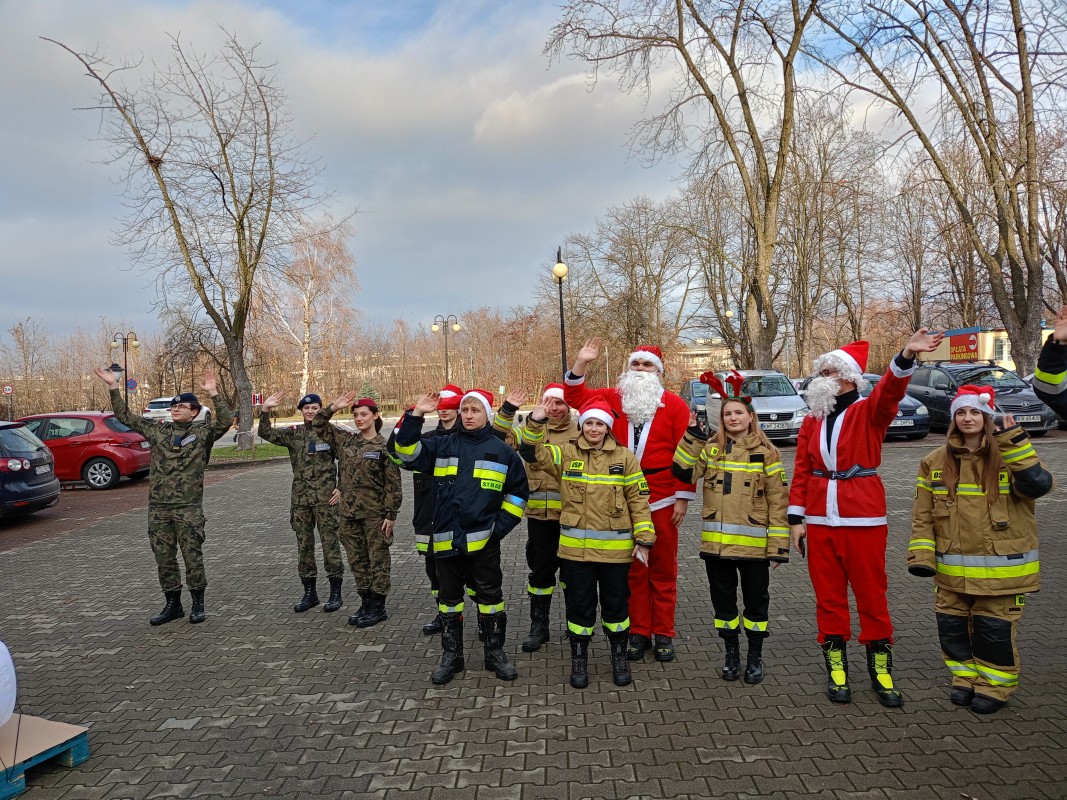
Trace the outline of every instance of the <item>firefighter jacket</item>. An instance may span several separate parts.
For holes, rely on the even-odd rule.
[[[343,517],[354,519],[379,519],[396,520],[402,500],[402,487],[399,468],[390,458],[385,445],[385,439],[379,434],[368,440],[358,432],[354,434],[332,425],[329,421],[335,412],[328,406],[318,412],[312,422],[312,431],[331,447],[338,463],[339,487],[341,493],[340,512]]]
[[[414,416],[409,410],[404,416],[395,437],[395,450],[405,469],[432,474],[435,491],[430,555],[437,558],[476,553],[484,548],[492,538],[501,539],[521,521],[529,494],[528,484],[522,459],[495,434],[492,424],[477,430],[467,430],[459,422],[453,434],[422,439],[423,416]]]
[[[997,434],[992,442],[985,441],[975,452],[967,449],[956,435],[924,458],[919,467],[907,563],[910,573],[926,577],[933,576],[938,586],[957,593],[982,596],[1016,594],[1039,591],[1040,586],[1038,541],[1033,499],[1046,495],[1054,486],[1053,478],[1039,459],[1025,430],[1017,425]],[[996,448],[1006,467],[999,472],[998,499],[990,506],[982,484],[983,469],[991,447]],[[953,500],[942,478],[947,459],[955,459],[959,466],[959,478]]]
[[[1067,419],[1067,345],[1057,343],[1051,333],[1040,351],[1037,367],[1032,382],[1033,388],[1038,397],[1050,407],[1060,418]]]
[[[573,561],[610,563],[631,561],[635,543],[651,545],[656,541],[648,500],[649,487],[635,455],[608,435],[600,449],[595,448],[580,434],[576,440],[555,444],[545,444],[545,422],[528,419],[522,431],[519,451],[525,461],[554,476],[560,481],[561,496],[559,557]]]
[[[413,517],[412,522],[415,534],[417,552],[423,555],[428,555],[433,526],[434,486],[432,473],[413,471]],[[450,435],[461,425],[457,418],[451,428],[447,428],[439,421],[436,427],[422,434],[423,440]],[[400,426],[399,421],[391,433],[386,445],[391,458],[399,465],[403,465],[395,450],[395,438]]]
[[[709,442],[698,428],[690,427],[676,450],[672,469],[678,480],[688,483],[704,479],[703,493],[701,557],[713,556],[731,559],[788,561],[790,541],[787,523],[788,490],[787,477],[777,449],[764,445],[756,434],[749,434],[735,440],[728,437],[724,448],[720,450],[717,442]]]
[[[526,518],[555,521],[559,521],[562,505],[559,477],[551,470],[543,469],[534,463],[525,463],[530,489],[530,496],[526,509]],[[561,445],[575,442],[579,435],[577,423],[569,414],[561,419],[548,419],[544,426],[544,436],[543,443]],[[524,428],[512,428],[505,441],[518,451],[523,441],[522,435]],[[516,409],[506,402],[498,412],[496,419],[506,421],[513,420]]]

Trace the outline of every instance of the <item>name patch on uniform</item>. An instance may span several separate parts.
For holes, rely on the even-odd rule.
[[[363,458],[368,459],[373,459],[378,460],[381,456],[381,451],[374,450],[363,453]]]
[[[643,494],[648,494],[649,490],[648,484],[646,479],[642,477],[638,483],[639,492]]]
[[[325,442],[315,442],[315,451],[319,452],[326,451],[330,450],[330,445]]]
[[[197,437],[195,434],[191,434],[180,440],[179,445],[181,446],[185,446],[191,443],[197,439]]]
[[[717,446],[713,446],[709,448],[709,452],[711,456],[717,456],[719,453],[719,449]]]
[[[580,460],[572,460],[569,465],[568,469],[580,471],[584,470],[584,461]]]
[[[487,479],[483,479],[480,484],[482,489],[501,491],[503,488],[503,482]]]
[[[623,474],[624,470],[622,465],[609,465],[609,475],[619,475]]]

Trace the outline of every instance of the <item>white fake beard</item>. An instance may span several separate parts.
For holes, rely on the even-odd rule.
[[[663,390],[657,373],[628,370],[619,377],[617,386],[622,398],[622,411],[634,425],[643,425],[649,422],[661,406],[660,401]]]
[[[834,410],[837,396],[840,390],[839,382],[836,378],[822,377],[815,377],[809,383],[805,391],[804,398],[812,413],[817,419],[823,419]]]

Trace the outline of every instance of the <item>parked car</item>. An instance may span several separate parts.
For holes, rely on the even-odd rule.
[[[162,422],[168,422],[172,420],[170,408],[173,397],[169,396],[167,397],[157,398],[149,401],[142,412],[141,416],[145,419],[152,419]],[[201,422],[211,420],[211,413],[207,406],[202,406],[200,411],[194,421]]]
[[[707,422],[706,403],[708,390],[708,386],[697,379],[691,379],[684,384],[680,389],[679,394],[689,407],[691,412],[696,413],[699,422],[702,426],[706,426]]]
[[[54,472],[54,458],[42,441],[26,428],[25,423],[2,421],[0,425],[0,517],[32,513],[57,503],[60,493],[60,483]]]
[[[930,362],[918,364],[907,389],[908,394],[928,407],[931,427],[944,430],[948,427],[951,402],[961,385],[972,384],[994,389],[996,410],[994,419],[999,424],[1004,413],[1012,414],[1017,422],[1033,436],[1040,436],[1057,427],[1057,418],[1054,412],[1038,398],[1031,387],[1013,372],[990,362]]]
[[[744,377],[741,394],[752,397],[752,404],[761,427],[768,438],[780,440],[796,438],[804,418],[808,413],[808,408],[787,376],[776,370],[741,370],[740,374]],[[722,399],[718,393],[713,392],[707,395],[706,412],[709,429],[717,429]],[[717,372],[717,377],[724,381],[729,372]]]
[[[91,489],[109,489],[115,487],[123,476],[136,480],[148,476],[150,457],[150,444],[144,437],[121,422],[110,412],[59,412],[25,417],[19,420],[48,447],[54,457],[56,477],[62,481],[84,481]]]
[[[899,403],[896,418],[891,422],[885,438],[900,437],[917,440],[926,438],[930,430],[930,414],[928,409],[924,404],[906,394]],[[869,382],[869,386],[861,391],[862,396],[869,396],[882,376],[874,373],[864,373],[864,377]],[[800,390],[802,394],[812,379],[808,377],[801,382]]]

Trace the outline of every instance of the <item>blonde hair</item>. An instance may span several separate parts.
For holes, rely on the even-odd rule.
[[[981,478],[982,486],[990,506],[999,499],[999,473],[1007,468],[993,440],[994,432],[994,420],[989,414],[983,414],[984,420],[983,442],[988,446]],[[959,481],[959,460],[953,452],[950,444],[946,442],[944,446],[947,452],[942,478],[951,500],[955,499],[957,485]],[[954,413],[949,423],[946,439],[951,440],[954,434],[959,434]]]
[[[720,422],[716,437],[716,442],[720,452],[724,452],[728,438],[723,421],[727,403],[736,403],[742,405],[751,416],[748,433],[757,435],[761,445],[768,450],[774,460],[780,459],[780,453],[777,447],[771,443],[759,425],[757,415],[748,403],[736,398],[724,398],[720,407]]]

